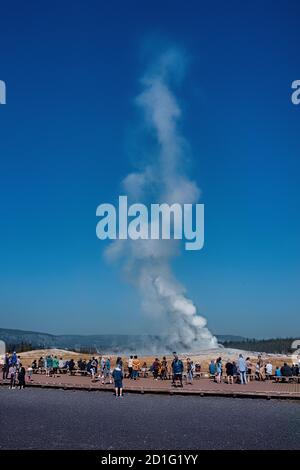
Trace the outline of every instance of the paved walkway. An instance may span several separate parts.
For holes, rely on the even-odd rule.
[[[2,405],[0,409],[0,449],[40,449],[109,450],[113,456],[117,449],[123,450],[181,450],[224,449],[266,449],[270,450],[299,449],[300,439],[300,402],[293,400],[264,400],[225,398],[190,396],[127,393],[124,399],[115,399],[111,393],[70,390],[44,389],[36,387],[29,388],[24,391],[15,390],[11,391],[6,387],[0,387],[0,398]],[[1,454],[1,468],[5,469],[15,463],[15,455],[11,456],[11,460],[6,467]],[[63,464],[59,455],[52,466],[57,467]],[[93,469],[102,469],[98,459]],[[197,468],[201,468],[201,456],[198,460]],[[40,467],[46,458],[40,460]],[[66,461],[66,468],[72,468]],[[133,470],[140,468],[134,464]],[[85,467],[90,463],[87,459]]]
[[[229,396],[245,397],[284,398],[300,399],[300,383],[276,383],[271,380],[260,382],[255,380],[250,382],[246,385],[236,384],[231,385],[226,383],[217,384],[208,378],[196,378],[191,386],[184,383],[183,388],[172,387],[171,380],[160,381],[149,377],[136,380],[124,379],[124,390],[128,392],[149,393],[180,394],[191,395],[189,394],[202,395]],[[30,386],[50,388],[78,389],[89,390],[113,390],[113,384],[108,384],[102,385],[100,379],[93,383],[90,377],[64,375],[59,375],[55,377],[49,377],[39,374],[34,374],[32,382],[26,383]],[[8,385],[9,382],[1,379],[0,385]]]

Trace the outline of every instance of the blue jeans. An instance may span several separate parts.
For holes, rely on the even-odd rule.
[[[133,370],[132,375],[133,379],[136,379],[138,376],[138,371],[137,370]]]
[[[245,384],[247,383],[246,372],[247,371],[240,371],[240,380],[241,384],[245,383]]]

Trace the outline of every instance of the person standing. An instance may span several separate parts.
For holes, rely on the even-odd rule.
[[[46,376],[48,376],[49,377],[52,371],[53,364],[53,360],[51,356],[49,354],[46,359]]]
[[[98,360],[94,357],[92,357],[92,365],[95,371],[95,374],[97,374],[98,368]]]
[[[111,371],[110,370],[111,366],[110,362],[110,358],[108,357],[107,356],[105,363],[103,374],[102,384],[105,384],[107,379],[109,380],[109,383],[113,383],[112,382],[110,375]]]
[[[18,358],[16,352],[17,351],[14,351],[12,356],[11,359],[11,363],[13,366],[17,366]]]
[[[122,371],[123,369],[123,362],[122,357],[118,356],[120,357],[117,357],[116,361],[116,365],[119,365]]]
[[[165,356],[163,356],[161,363],[161,378],[162,380],[166,380],[168,377],[168,364]]]
[[[266,365],[266,377],[270,379],[272,377],[273,373],[273,368],[272,364],[269,359]]]
[[[242,354],[239,354],[238,364],[238,368],[240,376],[240,383],[243,384],[247,384],[247,380],[246,373],[247,367],[245,359],[244,359]]]
[[[53,370],[54,378],[55,376],[58,372],[59,365],[59,361],[57,357],[58,356],[54,356],[53,361]]]
[[[46,355],[43,359],[43,369],[42,373],[46,372],[45,373],[47,377],[47,357]]]
[[[28,366],[27,371],[27,375],[29,383],[30,382],[33,380],[32,377],[34,368],[33,370],[32,366]]]
[[[275,372],[275,382],[279,382],[281,377],[282,376],[280,367],[278,366],[277,365]]]
[[[9,388],[11,389],[15,389],[16,377],[17,370],[16,365],[11,364],[9,367],[9,370],[8,377],[10,380],[10,384]]]
[[[153,363],[151,368],[153,375],[154,380],[158,380],[158,376],[160,368],[160,362],[158,358],[155,358],[155,361]]]
[[[217,383],[221,383],[222,369],[222,359],[220,356],[216,361],[216,371],[215,375],[216,381]]]
[[[143,379],[144,378],[146,378],[148,374],[148,371],[147,364],[145,361],[142,365],[141,371]]]
[[[133,365],[133,356],[131,355],[128,360],[128,376],[131,380],[132,379]]]
[[[228,359],[227,363],[226,363],[225,367],[227,378],[228,385],[229,383],[233,384],[233,363]]]
[[[194,365],[193,361],[189,358],[187,360],[187,367],[186,380],[186,384],[191,384],[192,386],[193,381],[194,369]]]
[[[259,355],[258,358],[257,367],[258,365],[258,374],[259,380],[265,381],[265,367],[264,360],[263,360],[261,355]]]
[[[114,381],[115,391],[115,395],[117,399],[118,396],[123,397],[123,375],[122,370],[119,364],[116,364],[116,366],[112,374]]]
[[[106,362],[106,359],[103,355],[100,360],[100,374],[99,374],[103,380],[104,375],[104,371]],[[92,363],[93,365],[93,360]]]
[[[238,373],[237,366],[235,361],[232,361],[232,366],[233,378],[237,378]]]
[[[246,360],[246,362],[247,373],[250,377],[253,373],[253,365],[250,359],[250,357],[247,357]]]
[[[59,362],[59,372],[61,375],[64,371],[65,367],[65,362],[62,357],[60,357]]]
[[[182,379],[183,369],[184,369],[182,360],[180,359],[179,359],[178,355],[174,353],[174,358],[172,364],[172,368],[173,376],[172,385],[175,386],[176,386],[176,381],[178,381],[180,382],[180,386],[183,387]]]
[[[18,381],[19,389],[24,389],[25,387],[25,376],[26,372],[25,371],[25,366],[24,368],[20,362],[20,365],[18,373]]]
[[[209,373],[211,377],[215,377],[216,371],[216,366],[214,360],[211,360],[210,364],[209,365]]]
[[[9,355],[10,354],[6,353],[4,358],[3,371],[3,380],[7,379],[8,378],[9,370]]]
[[[133,378],[135,381],[138,377],[140,368],[140,362],[137,356],[138,355],[135,355],[132,362],[132,372]]]
[[[284,377],[291,377],[292,375],[292,370],[290,366],[289,366],[285,361],[284,364],[281,368],[281,375]]]

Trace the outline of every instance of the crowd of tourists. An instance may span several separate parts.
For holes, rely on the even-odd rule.
[[[123,396],[123,378],[125,377],[133,381],[151,376],[156,380],[164,380],[171,379],[174,387],[183,387],[183,379],[187,384],[192,384],[195,376],[201,374],[201,364],[195,363],[189,357],[184,360],[180,359],[177,353],[173,351],[173,357],[169,361],[164,355],[160,360],[157,356],[149,366],[146,361],[141,361],[137,355],[130,355],[125,365],[122,358],[118,357],[113,368],[109,356],[92,357],[88,361],[82,358],[75,362],[73,358],[67,360],[50,354],[35,360],[25,369],[21,362],[20,356],[14,351],[13,354],[6,354],[3,359],[2,374],[4,380],[9,380],[10,388],[15,389],[17,385],[21,389],[26,387],[26,379],[32,382],[34,373],[43,373],[48,377],[54,377],[63,373],[87,375],[91,377],[93,381],[100,380],[102,384],[115,384],[116,396]],[[262,381],[272,378],[279,381],[287,377],[299,377],[299,364],[289,365],[285,362],[282,366],[273,367],[269,358],[266,362],[260,354],[255,362],[248,357],[244,358],[240,353],[236,361],[231,360],[223,361],[221,357],[211,361],[207,372],[214,381],[219,383],[223,380],[229,384],[236,382],[243,384],[247,384],[251,378]]]
[[[26,385],[26,371],[24,367],[21,362],[20,355],[19,357],[15,351],[12,355],[6,354],[3,360],[2,369],[2,376],[3,380],[9,379],[10,383],[9,387],[14,390],[18,385],[19,389],[24,389]],[[28,381],[32,375],[28,374]]]
[[[209,365],[209,375],[214,378],[217,383],[221,382],[223,376],[227,381],[227,383],[233,383],[236,379],[242,384],[246,384],[251,379],[255,379],[260,381],[264,381],[273,377],[277,382],[286,377],[299,377],[299,364],[288,365],[285,361],[282,366],[277,366],[274,368],[270,358],[266,361],[259,355],[256,362],[254,362],[248,357],[245,359],[241,353],[236,361],[232,361],[228,359],[223,366],[223,362],[221,357],[211,361]]]

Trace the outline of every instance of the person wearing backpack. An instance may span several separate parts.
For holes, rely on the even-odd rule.
[[[184,367],[183,366],[183,362],[179,358],[177,354],[175,355],[174,353],[174,359],[172,363],[172,368],[173,376],[172,385],[175,386],[176,386],[176,382],[179,381],[180,382],[180,386],[183,387],[182,378],[183,371]]]

